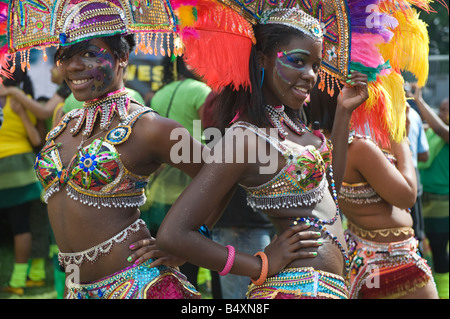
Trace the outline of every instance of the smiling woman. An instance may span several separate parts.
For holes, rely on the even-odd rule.
[[[146,240],[146,246],[152,248],[152,238],[144,222],[139,218],[140,212],[138,208],[145,203],[144,189],[151,173],[157,170],[162,163],[168,163],[192,176],[199,170],[201,164],[174,164],[170,158],[170,149],[176,141],[169,140],[172,129],[183,128],[178,123],[161,117],[151,109],[140,104],[129,96],[124,88],[123,73],[128,63],[129,54],[135,45],[134,36],[127,33],[121,10],[110,1],[78,1],[70,6],[60,27],[61,45],[55,56],[55,61],[76,99],[84,102],[83,108],[71,111],[48,133],[45,145],[36,158],[35,169],[38,177],[44,188],[50,221],[59,249],[59,262],[67,270],[67,298],[201,298],[195,289],[176,268],[182,261],[155,249],[150,249],[147,262],[136,259],[129,247],[138,240]],[[190,144],[199,143],[190,138]],[[136,255],[143,256],[138,249]],[[91,29],[95,32],[85,32]]]
[[[318,20],[299,9],[265,9],[260,20],[253,26],[225,6],[206,0],[198,3],[195,29],[201,39],[191,40],[192,30],[184,38],[187,61],[206,79],[216,79],[211,75],[218,70],[206,64],[197,48],[202,48],[201,41],[209,42],[234,34],[239,38],[247,36],[251,45],[248,56],[239,51],[240,59],[248,61],[247,70],[241,71],[250,76],[239,84],[229,80],[229,73],[221,76],[215,108],[218,126],[226,131],[218,153],[223,154],[224,160],[206,163],[166,216],[158,233],[157,247],[186,259],[191,263],[217,271],[222,275],[229,273],[250,277],[252,282],[246,297],[253,299],[294,299],[298,298],[347,299],[347,291],[343,277],[348,268],[348,258],[336,199],[346,148],[333,149],[331,142],[318,131],[311,132],[298,116],[307,97],[317,82],[322,61],[323,37]],[[237,183],[247,191],[247,202],[254,209],[259,209],[268,215],[280,238],[293,241],[297,238],[308,239],[290,249],[287,254],[280,251],[284,245],[276,242],[254,256],[243,253],[230,246],[223,247],[202,236],[196,229],[205,222],[212,227],[220,215],[212,214]],[[331,138],[337,146],[346,142],[350,117],[354,109],[367,99],[367,76],[354,72],[349,77],[355,84],[343,88],[337,105],[338,129],[334,131]],[[274,150],[276,157],[276,171],[261,175],[262,158],[252,161],[249,156],[243,161],[227,161],[224,154],[258,154],[262,150]],[[217,68],[233,68],[236,60],[227,55],[229,48],[219,41],[217,51],[226,51]],[[208,18],[216,10],[227,17],[210,26]],[[230,20],[237,28],[226,29]],[[237,130],[242,130],[247,134],[232,134]],[[268,134],[276,128],[278,134]],[[211,51],[212,57],[221,54]]]
[[[94,39],[76,44],[72,46],[58,50],[54,60],[59,61],[60,69],[68,79],[68,84],[77,100],[81,101],[92,100],[104,94],[105,90],[109,90],[110,86],[114,86],[114,91],[121,87],[120,78],[114,76],[118,69],[126,67],[128,55],[117,56],[119,52],[130,52],[130,48],[135,46],[134,35],[122,37],[115,37],[100,39]],[[105,49],[105,44],[112,49]],[[81,67],[84,72],[77,72]],[[116,58],[119,58],[117,66],[116,64]]]

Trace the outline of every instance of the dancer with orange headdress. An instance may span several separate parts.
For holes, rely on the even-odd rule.
[[[196,1],[174,1],[174,9],[179,19],[186,60],[218,94],[217,116],[225,131],[222,145],[216,148],[210,160],[175,204],[164,221],[157,239],[157,246],[201,266],[220,271],[222,275],[230,273],[251,277],[248,298],[348,298],[344,278],[350,269],[351,261],[347,253],[337,199],[345,169],[350,122],[355,127],[362,127],[371,119],[369,128],[376,139],[385,142],[402,140],[404,133],[404,105],[398,104],[403,92],[402,82],[398,77],[396,60],[390,65],[382,56],[398,54],[394,41],[402,15],[391,14],[406,10],[407,1],[397,8],[389,1],[276,1],[268,3],[243,2],[238,0],[211,1],[200,0]],[[212,227],[216,218],[211,212],[227,191],[237,183],[246,188],[248,204],[266,212],[279,233],[292,225],[305,224],[318,231],[320,242],[316,247],[304,249],[317,257],[310,259],[296,259],[287,264],[281,263],[274,251],[269,248],[253,257],[239,252],[232,247],[223,247],[200,237],[194,230],[206,220]],[[318,89],[331,96],[338,95],[333,128],[328,141],[314,124],[311,132],[301,120],[298,112],[316,84]],[[249,155],[275,149],[279,155],[274,160],[276,170],[263,174],[260,169],[268,162]],[[217,154],[240,154],[246,154],[243,161],[234,157],[231,163]],[[377,18],[373,25],[367,23],[373,17]],[[426,10],[428,4],[416,2]],[[277,134],[269,134],[272,127]],[[365,10],[372,4],[373,11]],[[174,245],[179,240],[183,245]]]
[[[175,12],[181,21],[180,32],[184,45],[186,62],[193,67],[218,94],[216,106],[218,121],[225,133],[221,145],[213,147],[213,154],[190,185],[172,207],[162,224],[157,239],[157,246],[192,263],[218,271],[222,275],[230,273],[251,277],[252,282],[246,295],[250,298],[327,298],[346,299],[348,295],[343,275],[349,266],[337,198],[345,155],[349,121],[353,110],[368,98],[367,76],[358,72],[348,73],[348,55],[339,55],[332,62],[324,48],[325,40],[320,22],[305,11],[288,7],[278,7],[265,4],[261,11],[249,6],[248,15],[241,16],[233,8],[242,2],[225,1],[231,8],[219,2],[202,0],[195,3],[196,20],[187,18],[193,9],[192,3],[174,5]],[[266,213],[280,236],[287,229],[305,224],[317,233],[317,240],[312,240],[309,245],[298,245],[287,258],[272,246],[253,256],[238,251],[233,247],[220,245],[200,236],[195,230],[204,222],[211,228],[218,216],[212,213],[234,184],[240,184],[246,191],[249,205]],[[322,65],[326,61],[335,66],[335,75],[349,79],[352,84],[342,89],[338,104],[337,128],[332,135],[333,144],[317,131],[312,132],[300,121],[298,113],[311,90],[316,84]],[[268,163],[270,170],[264,170],[263,157],[250,157],[267,151],[271,152]],[[346,16],[335,14],[336,23],[344,23],[349,28]],[[327,49],[343,52],[342,48],[335,42]],[[227,153],[234,156],[230,162]],[[344,39],[339,45],[347,46]],[[244,161],[237,159],[242,153]]]
[[[53,2],[42,0],[27,4],[22,1],[11,1],[9,8],[9,53],[21,56],[19,67],[28,68],[29,50],[34,46],[44,49],[50,45],[59,46],[54,59],[77,101],[84,101],[83,108],[68,112],[47,135],[45,145],[36,158],[35,167],[37,175],[45,190],[44,198],[48,205],[49,217],[59,249],[59,259],[67,274],[67,298],[156,299],[178,298],[197,299],[201,296],[177,269],[184,261],[156,249],[147,227],[139,217],[139,207],[145,203],[144,189],[150,176],[164,162],[181,170],[193,178],[203,164],[193,161],[193,154],[187,163],[174,162],[171,157],[171,151],[177,141],[170,138],[173,131],[181,132],[190,147],[201,150],[202,146],[190,136],[187,130],[174,121],[164,118],[131,98],[124,89],[123,72],[128,62],[129,53],[138,42],[137,49],[146,53],[155,52],[171,55],[178,48],[168,45],[171,39],[176,39],[174,19],[169,5],[164,1],[140,2],[131,7],[128,1],[116,0],[79,1],[75,0]],[[150,260],[135,259],[135,255],[130,256],[130,249],[139,249],[142,243],[147,247],[143,251]],[[303,235],[288,242],[290,237],[276,242],[287,243],[282,251],[289,250]],[[38,16],[42,19],[39,26],[28,23]],[[292,232],[296,233],[307,227],[299,226]],[[12,65],[5,73],[16,67]],[[134,254],[143,256],[139,250]]]

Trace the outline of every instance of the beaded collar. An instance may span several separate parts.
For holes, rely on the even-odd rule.
[[[284,128],[283,123],[285,124],[292,130],[297,134],[301,136],[305,134],[306,130],[306,126],[302,123],[302,126],[300,127],[291,119],[288,116],[285,112],[285,105],[277,106],[266,105],[266,113],[272,126],[277,129],[280,137],[285,140],[288,134]]]
[[[70,130],[71,135],[77,135],[85,123],[85,129],[83,133],[83,137],[88,137],[91,135],[97,116],[100,115],[100,128],[103,130],[107,129],[110,125],[114,114],[117,113],[121,121],[126,119],[128,112],[128,107],[130,103],[130,99],[125,88],[112,92],[100,98],[89,101],[87,101],[83,104],[83,108],[77,121],[75,127]]]

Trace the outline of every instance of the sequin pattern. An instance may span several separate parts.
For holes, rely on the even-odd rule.
[[[131,133],[133,125],[140,116],[153,110],[146,107],[142,107],[125,118],[118,127],[114,128],[106,134],[106,138],[98,138],[75,154],[68,167],[64,167],[60,159],[58,148],[62,145],[52,140],[63,131],[70,120],[76,117],[79,112],[70,112],[48,135],[48,142],[37,156],[35,164],[36,173],[45,191],[44,199],[46,203],[50,197],[62,187],[66,187],[68,196],[87,205],[99,208],[104,207],[139,207],[145,203],[144,189],[148,182],[148,177],[134,174],[123,165],[115,146],[125,142]],[[115,134],[119,128],[126,130],[127,134]]]
[[[266,282],[262,285],[258,286],[251,284],[248,289],[247,296],[248,299],[348,299],[348,294],[347,287],[343,278],[337,275],[321,271],[317,271],[309,267],[307,268],[291,268],[283,270],[275,276],[267,278]]]
[[[153,260],[151,259],[146,262],[138,266],[129,267],[106,278],[87,284],[79,284],[69,283],[68,290],[67,299],[201,299],[201,294],[187,280],[185,276],[176,269],[163,266],[154,267],[150,268],[149,266]]]
[[[281,153],[285,159],[286,164],[278,174],[269,181],[259,186],[253,187],[247,187],[243,186],[247,193],[247,198],[249,205],[253,208],[263,209],[262,210],[294,207],[301,206],[309,206],[321,200],[328,185],[328,182],[325,175],[332,159],[331,154],[331,145],[327,143],[322,135],[322,144],[318,151],[313,145],[306,146],[301,153],[297,153],[278,140],[268,135],[260,129],[253,125],[245,122],[236,122],[232,127],[239,127],[249,129],[257,135],[265,139]]]
[[[349,287],[349,299],[375,299],[390,298],[395,299],[403,296],[419,288],[423,287],[433,280],[431,269],[423,258],[418,255],[418,241],[412,236],[408,239],[401,241],[389,243],[385,243],[370,241],[359,237],[349,230],[345,230],[345,235],[351,263],[350,270],[346,276],[346,280]]]

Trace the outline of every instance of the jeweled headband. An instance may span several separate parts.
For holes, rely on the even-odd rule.
[[[276,8],[278,9],[269,10],[264,13],[261,18],[259,24],[267,25],[268,24],[279,24],[291,27],[298,30],[302,32],[306,35],[314,40],[318,40],[323,38],[323,35],[319,21],[310,15],[301,10],[294,8],[289,9],[285,8]]]
[[[127,34],[126,17],[121,9],[110,2],[106,1],[85,1],[74,5],[64,14],[59,22],[59,38],[62,46],[70,45],[90,38],[102,36],[110,36],[118,34]]]

